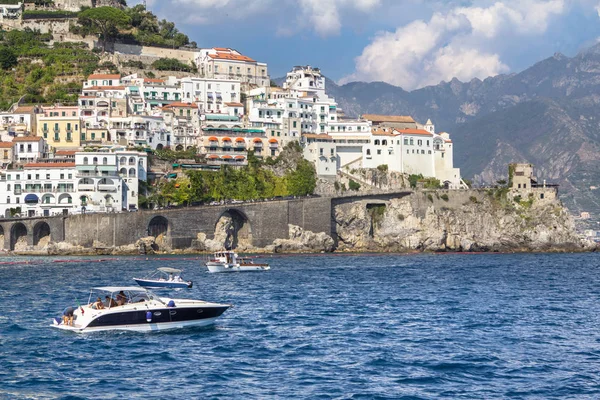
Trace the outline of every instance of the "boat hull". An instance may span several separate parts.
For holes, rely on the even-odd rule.
[[[140,286],[148,288],[191,288],[193,284],[192,282],[183,282],[165,281],[149,280],[145,279],[133,278]]]
[[[174,307],[146,308],[141,302],[139,306],[132,310],[121,309],[118,307],[100,312],[92,316],[91,320],[78,316],[73,326],[55,323],[53,327],[60,329],[77,332],[119,330],[138,331],[142,332],[181,328],[185,327],[210,325],[230,307],[229,305],[220,305],[216,304],[211,306],[196,305],[185,307]],[[82,325],[78,324],[80,317]]]
[[[270,270],[270,266],[266,265],[230,265],[222,263],[210,263],[210,262],[206,264],[209,272],[214,273],[240,272],[254,272],[265,271]]]

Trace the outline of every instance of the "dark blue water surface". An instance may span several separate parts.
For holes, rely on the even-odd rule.
[[[0,264],[0,398],[128,399],[213,398],[263,399],[268,398],[352,399],[389,398],[600,398],[600,343],[599,256],[595,254],[448,254],[444,255],[328,255],[267,257],[273,269],[264,273],[208,274],[198,260],[187,258],[117,258],[102,262],[68,262],[50,258],[12,258],[19,264]],[[50,328],[51,319],[76,298],[85,303],[90,286],[133,284],[132,277],[142,275],[160,266],[185,267],[184,278],[195,280],[194,289],[166,293],[176,297],[187,297],[235,304],[213,327],[149,333],[102,332],[79,335]]]

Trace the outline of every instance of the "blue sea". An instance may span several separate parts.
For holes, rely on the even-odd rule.
[[[273,270],[259,273],[208,274],[200,259],[192,257],[118,257],[101,261],[97,258],[1,258],[0,272],[0,398],[15,399],[371,399],[535,399],[600,398],[600,256],[596,254],[460,254],[364,255],[319,255],[265,256]],[[51,319],[76,302],[86,303],[90,286],[131,285],[133,276],[142,276],[161,266],[184,268],[183,276],[194,281],[193,289],[159,293],[235,304],[212,327],[150,333],[100,332],[80,335],[50,328]]]

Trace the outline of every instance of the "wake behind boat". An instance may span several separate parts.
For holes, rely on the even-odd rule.
[[[205,263],[210,273],[231,272],[253,272],[270,270],[269,264],[265,263],[254,263],[252,259],[248,258],[240,257],[234,251],[220,251],[214,253],[213,257]]]
[[[125,330],[134,331],[153,331],[180,328],[194,326],[205,326],[211,324],[232,305],[227,304],[213,303],[200,300],[162,298],[146,289],[138,287],[116,287],[98,287],[91,290],[88,304],[83,306],[69,307],[64,310],[62,318],[53,318],[53,327],[60,329],[81,333],[91,331]]]
[[[157,269],[154,273],[144,278],[133,278],[140,286],[148,288],[191,288],[194,282],[190,281],[185,281],[180,275],[183,270],[166,267],[162,267]]]

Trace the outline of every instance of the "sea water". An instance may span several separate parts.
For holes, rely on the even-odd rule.
[[[364,255],[304,255],[264,257],[272,266],[271,271],[255,273],[208,274],[200,259],[189,257],[121,257],[100,261],[96,258],[2,258],[0,266],[0,398],[122,399],[255,398],[307,399],[560,398],[600,398],[600,279],[599,256],[595,254],[468,254]],[[194,281],[193,289],[159,292],[167,296],[208,300],[235,304],[211,327],[150,333],[100,332],[81,335],[51,328],[50,323],[66,306],[87,303],[90,286],[136,284],[131,278],[142,276],[162,266],[184,268],[183,277]]]

